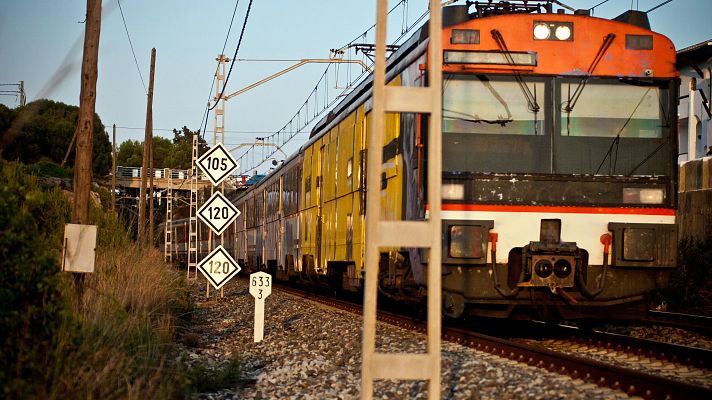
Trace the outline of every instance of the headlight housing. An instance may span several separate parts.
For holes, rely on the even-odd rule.
[[[449,230],[449,256],[455,258],[481,258],[483,254],[483,234],[481,226],[452,225]]]
[[[573,22],[564,22],[542,21],[535,21],[533,27],[533,39],[538,40],[569,41],[573,41]]]
[[[663,204],[665,200],[665,190],[661,188],[623,188],[623,203],[630,204]]]
[[[493,226],[493,221],[477,220],[443,220],[442,243],[442,263],[447,264],[470,265],[481,265],[487,263],[489,237],[489,233]]]

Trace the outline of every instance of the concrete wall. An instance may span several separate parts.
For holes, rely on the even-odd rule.
[[[703,239],[712,236],[712,157],[706,157],[683,163],[680,168],[680,173],[678,221],[680,239],[686,238]]]

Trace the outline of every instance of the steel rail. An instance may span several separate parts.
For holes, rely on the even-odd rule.
[[[566,354],[534,345],[530,345],[492,336],[482,334],[459,328],[443,327],[442,339],[526,364],[590,383],[624,392],[631,396],[639,396],[646,399],[674,400],[679,399],[712,399],[712,389],[705,387],[627,368],[617,366],[583,357]],[[280,286],[281,290],[298,297],[318,302],[324,305],[361,315],[363,310],[360,305],[292,288]],[[378,321],[421,333],[425,333],[427,329],[425,324],[410,317],[380,310],[378,310]]]

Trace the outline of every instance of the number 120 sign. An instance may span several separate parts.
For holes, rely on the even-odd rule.
[[[219,246],[214,250],[199,263],[197,267],[212,284],[216,290],[219,289],[242,269],[222,246]]]

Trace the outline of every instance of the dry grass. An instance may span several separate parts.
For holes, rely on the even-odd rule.
[[[75,295],[74,310],[80,319],[80,338],[74,337],[76,326],[65,325],[58,350],[65,366],[56,380],[49,398],[86,398],[119,399],[172,398],[176,390],[183,386],[184,376],[175,373],[172,361],[175,357],[173,339],[177,325],[190,311],[189,297],[178,273],[163,262],[161,253],[151,248],[143,249],[133,243],[129,245],[98,252],[95,273],[86,276],[80,308]]]

